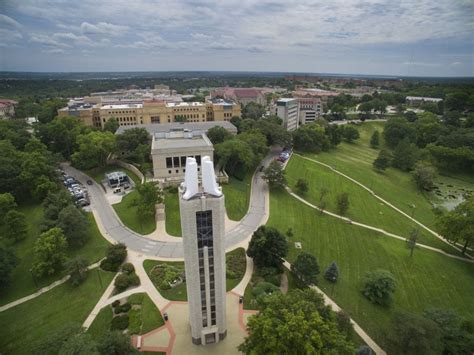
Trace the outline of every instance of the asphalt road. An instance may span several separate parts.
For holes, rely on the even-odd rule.
[[[184,258],[182,242],[160,241],[149,239],[127,228],[121,221],[108,201],[102,188],[96,183],[87,186],[86,181],[92,179],[82,172],[68,165],[64,165],[63,168],[67,174],[74,177],[87,187],[91,204],[91,208],[98,214],[100,219],[96,222],[102,224],[103,228],[111,238],[118,242],[124,243],[129,249],[146,255],[155,256],[165,258]],[[226,249],[229,249],[245,240],[262,224],[266,223],[266,218],[269,211],[266,211],[265,201],[268,194],[268,187],[266,182],[261,178],[262,172],[257,172],[253,178],[249,208],[248,212],[238,224],[232,229],[225,234]],[[273,149],[263,161],[263,165],[267,166],[277,155],[279,150]]]

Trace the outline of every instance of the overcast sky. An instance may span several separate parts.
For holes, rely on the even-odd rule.
[[[380,1],[332,0],[305,1],[227,0],[214,1],[184,0],[0,0],[0,70],[29,71],[121,71],[208,70],[269,71],[430,76],[474,76],[474,0],[384,0]]]

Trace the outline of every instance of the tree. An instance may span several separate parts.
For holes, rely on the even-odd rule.
[[[62,345],[59,351],[58,355],[83,355],[87,354],[94,355],[100,355],[97,349],[96,344],[93,340],[90,334],[82,332],[77,333],[79,334],[75,334],[67,339]]]
[[[16,208],[17,206],[14,196],[9,193],[3,193],[1,194],[0,195],[0,225],[2,225],[4,219],[7,213],[11,210]]]
[[[23,159],[23,156],[9,140],[0,140],[0,193],[11,193],[15,198],[24,197],[24,190],[23,185],[20,179],[21,169],[21,163]],[[0,213],[5,213],[8,211],[0,211]]]
[[[319,312],[322,308],[326,311],[321,296],[311,289],[304,290],[294,290],[285,295],[278,293],[265,297],[263,306],[259,313],[249,319],[248,326],[249,335],[245,339],[238,349],[245,354],[323,354],[327,353],[342,354],[354,354],[354,346],[346,335],[340,331],[332,313],[327,317]]]
[[[54,226],[59,217],[60,212],[68,206],[72,204],[73,202],[71,195],[64,189],[60,189],[57,191],[50,191],[43,202],[44,214],[45,224],[48,226]]]
[[[72,154],[71,159],[73,164],[80,169],[84,169],[87,170],[92,168],[105,166],[108,155],[114,151],[116,147],[116,139],[114,134],[110,132],[93,131],[86,134],[80,135],[77,137],[77,141],[79,148]]]
[[[368,116],[371,114],[373,107],[373,106],[372,102],[368,101],[369,102],[365,102],[361,103],[358,107],[358,110],[364,113]]]
[[[81,211],[76,207],[72,205],[68,205],[59,213],[57,223],[56,222],[57,227],[61,228],[63,232],[70,247],[79,247],[84,245],[90,237],[88,228],[89,224],[87,219]]]
[[[264,106],[260,104],[253,102],[249,103],[243,107],[242,112],[242,117],[245,119],[250,119],[257,120],[261,118],[262,118],[266,111]]]
[[[272,161],[266,169],[264,170],[262,178],[267,181],[271,189],[272,188],[279,188],[285,186],[287,182],[286,180],[285,173],[280,163],[276,161]]]
[[[248,171],[251,167],[255,165],[255,156],[249,144],[243,140],[235,139],[231,139],[216,145],[215,148],[216,158],[221,169],[225,169],[231,175],[237,174],[241,171]]]
[[[441,234],[447,239],[455,243],[459,241],[464,243],[462,253],[464,254],[469,246],[474,240],[474,196],[471,196],[452,210],[437,217],[436,224]]]
[[[4,219],[5,229],[5,235],[10,241],[15,242],[25,239],[28,233],[28,230],[26,222],[26,218],[24,214],[19,212],[15,210],[10,210],[6,215]]]
[[[419,157],[419,153],[418,149],[415,144],[411,143],[406,139],[400,141],[395,149],[393,154],[392,165],[397,168],[403,171],[408,171],[412,170]]]
[[[127,250],[125,245],[121,243],[115,244],[108,247],[105,259],[101,262],[100,266],[103,270],[116,272],[127,256]]]
[[[106,121],[104,125],[103,130],[106,131],[113,133],[115,133],[119,127],[120,125],[116,118],[112,117]]]
[[[138,354],[138,351],[133,347],[129,336],[127,336],[118,331],[110,331],[105,333],[98,339],[97,344],[97,349],[101,355],[123,355]]]
[[[155,205],[163,201],[163,194],[161,190],[158,185],[152,182],[146,182],[142,184],[137,186],[136,190],[138,194],[135,200],[135,204],[137,205],[137,216],[141,223],[143,228],[143,223],[145,220],[154,218],[156,211]]]
[[[283,261],[281,260],[288,254],[288,245],[285,236],[278,230],[272,227],[261,226],[253,233],[247,252],[248,256],[254,259],[255,264],[259,267],[277,267],[281,265]]]
[[[444,354],[468,354],[474,347],[474,332],[471,326],[469,327],[468,322],[463,319],[453,311],[440,309],[428,309],[423,312],[423,316],[427,319],[431,320],[437,324],[441,332],[441,340],[444,348],[442,352]]]
[[[76,323],[65,323],[51,331],[46,333],[41,339],[32,346],[35,354],[42,355],[53,355],[58,354],[62,346],[71,338],[78,334],[83,332],[81,325]]]
[[[379,147],[380,143],[380,135],[378,131],[377,130],[372,134],[370,142],[371,147],[375,149]]]
[[[317,284],[317,276],[320,272],[319,265],[318,265],[316,257],[313,255],[305,252],[301,252],[297,257],[295,261],[291,266],[291,270],[296,274],[301,281],[308,285]]]
[[[331,146],[330,141],[323,128],[313,123],[313,124],[304,125],[293,131],[293,145],[296,150],[306,152],[311,152],[318,153],[322,151],[327,151]],[[333,137],[334,141],[337,142],[337,137]]]
[[[207,135],[211,142],[215,145],[223,142],[227,140],[232,138],[232,134],[226,129],[224,127],[218,126],[214,126],[207,131]]]
[[[384,128],[383,135],[386,143],[388,147],[393,148],[397,147],[397,146],[401,140],[406,139],[411,142],[415,142],[416,135],[415,128],[404,118],[392,118],[387,121]]]
[[[345,192],[340,194],[337,197],[337,210],[340,215],[345,215],[349,208],[349,197],[348,193]]]
[[[87,275],[88,268],[87,261],[83,259],[79,258],[74,259],[67,262],[66,267],[67,272],[70,276],[70,281],[73,286],[77,286],[79,285],[86,279]]]
[[[409,237],[407,241],[407,245],[410,250],[410,257],[412,257],[414,249],[415,249],[417,242],[419,232],[418,229],[413,229],[415,230],[412,230]]]
[[[435,322],[415,314],[405,313],[398,313],[393,319],[393,330],[389,337],[390,342],[396,350],[396,353],[409,355],[428,354],[439,354],[442,348],[441,339],[441,333],[439,328]]]
[[[426,162],[417,162],[412,173],[413,178],[416,184],[420,190],[431,191],[434,187],[434,180],[437,175],[436,168],[430,164]]]
[[[374,168],[379,171],[383,171],[384,170],[390,166],[391,158],[392,158],[390,152],[384,149],[382,149],[379,153],[377,158],[374,160],[373,165]]]
[[[298,192],[303,195],[307,193],[309,189],[309,185],[307,180],[305,179],[298,179],[295,186]]]
[[[329,140],[332,147],[335,147],[341,143],[342,139],[342,133],[344,129],[344,127],[339,125],[333,124],[331,125],[327,125],[325,128],[325,133]]]
[[[0,245],[0,288],[4,288],[9,284],[10,280],[11,273],[15,267],[19,264],[19,260],[16,256],[13,250],[1,244]]]
[[[404,117],[405,117],[407,121],[411,122],[415,122],[418,118],[417,114],[415,112],[411,111],[407,111],[404,113]]]
[[[328,281],[332,282],[336,282],[339,276],[339,271],[337,265],[335,261],[333,261],[326,270],[324,276],[324,278]]]
[[[250,130],[252,131],[247,131],[240,134],[236,136],[236,139],[241,140],[248,144],[254,154],[254,162],[255,166],[268,152],[268,147],[266,143],[266,139],[265,135],[258,130]]]
[[[360,137],[359,132],[357,129],[351,126],[345,126],[342,132],[343,137],[347,142],[352,143],[352,142]]]
[[[138,164],[142,164],[149,159],[150,152],[151,146],[148,132],[143,128],[131,128],[126,130],[121,134],[116,136],[116,149],[120,156],[124,159]]]
[[[61,229],[56,227],[49,230],[41,234],[35,242],[33,250],[34,252],[33,272],[37,277],[41,277],[53,274],[61,270],[66,259],[67,242]]]
[[[367,272],[365,276],[364,287],[362,293],[367,298],[373,303],[385,306],[389,305],[392,299],[392,295],[395,290],[395,280],[393,276],[389,271],[379,269],[371,272]]]

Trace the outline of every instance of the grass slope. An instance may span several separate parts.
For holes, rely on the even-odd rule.
[[[237,221],[241,220],[244,217],[248,210],[250,198],[251,184],[253,173],[253,171],[247,173],[242,181],[237,179],[233,176],[229,176],[229,184],[222,184],[223,192],[225,196],[225,205],[228,217],[232,220]]]
[[[338,195],[344,192],[348,193],[350,206],[346,216],[355,221],[381,228],[387,231],[404,237],[408,237],[413,229],[419,229],[419,242],[425,244],[441,249],[453,254],[459,254],[456,250],[442,241],[435,237],[401,214],[383,203],[366,190],[342,176],[332,171],[328,168],[307,160],[301,157],[293,155],[286,169],[286,174],[289,186],[296,192],[295,186],[298,179],[303,178],[309,182],[309,191],[301,197],[315,205],[319,205],[319,196],[320,192],[323,187],[327,189],[328,193],[325,198],[326,204],[326,209],[332,212],[338,213],[336,199]]]
[[[40,233],[39,227],[43,219],[43,207],[39,204],[30,204],[20,206],[19,210],[26,215],[26,219],[28,226],[28,235],[26,239],[14,245],[13,247],[20,261],[19,265],[13,270],[9,287],[0,291],[0,306],[33,293],[39,288],[46,286],[60,278],[65,277],[65,272],[36,280],[37,286],[29,270],[32,268],[34,257],[33,249],[34,244]],[[105,238],[103,238],[98,229],[92,214],[88,212],[87,217],[89,221],[89,230],[90,238],[86,244],[80,248],[68,251],[68,258],[80,257],[85,259],[90,265],[104,257],[107,248],[109,244]]]
[[[165,205],[166,223],[166,232],[173,236],[180,237],[181,235],[180,211],[179,206],[179,199],[178,192],[172,192],[168,190],[165,193],[165,202],[164,200]]]
[[[34,343],[43,339],[56,330],[60,328],[65,324],[73,322],[81,325],[96,304],[103,292],[114,276],[113,273],[100,271],[104,289],[101,288],[97,271],[93,269],[89,274],[85,282],[76,288],[67,283],[59,286],[52,290],[32,300],[8,310],[0,313],[0,335],[0,353],[5,354],[33,354]]]
[[[471,300],[474,289],[474,266],[466,262],[458,261],[430,251],[416,248],[412,259],[403,242],[348,224],[328,216],[321,216],[313,210],[295,199],[285,192],[278,191],[271,194],[271,214],[268,224],[284,231],[289,227],[293,228],[294,234],[290,241],[289,262],[294,261],[298,252],[293,243],[297,241],[302,242],[303,250],[311,253],[317,257],[322,273],[332,261],[336,260],[340,271],[340,278],[334,286],[326,281],[320,276],[320,287],[360,324],[381,346],[386,346],[386,336],[390,331],[390,322],[395,312],[403,310],[411,312],[420,312],[427,308],[436,307],[455,310],[465,317],[474,320],[474,305]],[[397,288],[394,298],[394,302],[390,308],[384,308],[372,304],[361,295],[364,273],[378,268],[387,269],[393,273],[397,281]]]
[[[156,224],[154,216],[148,218],[141,223],[138,218],[137,207],[135,204],[135,200],[138,194],[136,189],[128,194],[123,197],[121,202],[113,205],[112,206],[116,212],[122,222],[130,229],[138,233],[145,235],[152,233],[156,228]]]

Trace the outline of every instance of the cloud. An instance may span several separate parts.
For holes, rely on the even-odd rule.
[[[191,35],[190,36],[195,39],[200,40],[207,40],[213,38],[212,36],[201,33],[191,33]]]
[[[19,32],[15,30],[11,30],[0,28],[0,38],[2,41],[9,42],[14,42],[22,39],[23,37],[23,35]]]
[[[43,53],[56,54],[62,54],[66,52],[62,49],[56,48],[52,48],[54,49],[46,49],[42,50]]]
[[[100,22],[95,25],[87,22],[83,22],[80,27],[82,31],[82,33],[87,34],[100,34],[112,36],[119,36],[125,33],[129,30],[128,26],[115,25],[110,23],[104,22]]]
[[[10,17],[6,16],[7,15],[0,14],[0,25],[3,26],[12,28],[17,29],[21,29],[24,27],[20,23]]]
[[[47,35],[41,34],[32,34],[30,37],[30,42],[45,45],[45,46],[58,47],[66,48],[71,47],[70,45],[66,44],[54,39],[51,37]]]

